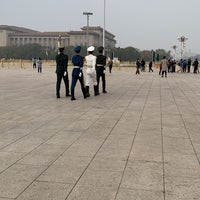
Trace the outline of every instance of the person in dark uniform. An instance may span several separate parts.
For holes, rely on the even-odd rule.
[[[83,71],[82,68],[83,70],[84,56],[83,58],[80,54],[81,48],[81,46],[78,46],[74,48],[74,50],[76,53],[77,54],[72,57],[72,62],[74,66],[73,70],[72,71],[72,75],[71,92],[71,101],[76,100],[74,93],[75,91],[75,87],[78,79],[81,85],[81,88],[84,98],[86,98],[86,95],[84,83]]]
[[[68,67],[68,55],[64,54],[64,47],[59,47],[59,53],[60,54],[56,55],[56,71],[57,77],[56,90],[56,94],[57,98],[60,98],[60,89],[61,81],[63,78],[65,85],[65,92],[67,97],[72,95],[69,94],[69,82],[67,69]]]
[[[107,69],[105,69],[106,63],[106,56],[103,55],[103,53],[104,47],[100,46],[99,48],[98,46],[98,51],[99,53],[96,58],[96,68],[97,80],[98,94],[99,92],[99,88],[100,76],[102,79],[102,91],[103,93],[107,93],[106,88],[105,70]]]

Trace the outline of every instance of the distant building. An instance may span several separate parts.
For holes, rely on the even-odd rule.
[[[5,25],[0,25],[0,47],[10,46],[14,45],[18,46],[28,44],[39,44],[44,47],[48,49],[57,49],[58,39],[59,35],[61,36],[62,40],[62,44],[65,46],[74,46],[78,45],[87,46],[87,27],[83,27],[80,31],[58,32],[41,32],[29,29],[22,27],[11,26]],[[104,29],[99,26],[95,27],[88,27],[88,31],[89,45],[99,46],[103,45],[103,30]],[[108,48],[114,48],[116,44],[115,35],[114,35],[107,31],[105,31],[105,47]]]

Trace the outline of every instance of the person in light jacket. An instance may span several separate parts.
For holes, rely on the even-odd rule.
[[[163,56],[163,58],[161,62],[162,70],[162,75],[161,76],[163,77],[165,73],[165,77],[167,77],[168,65],[168,59],[167,61],[166,56]]]

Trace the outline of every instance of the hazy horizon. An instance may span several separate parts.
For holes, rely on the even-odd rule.
[[[125,47],[132,46],[141,50],[159,49],[159,48],[173,51],[172,46],[175,45],[180,49],[180,43],[177,39],[183,35],[189,39],[186,41],[185,50],[195,53],[200,53],[200,47],[198,43],[198,28],[196,22],[199,16],[200,0],[192,0],[183,2],[182,0],[170,0],[166,1],[162,0],[126,0],[118,2],[111,0],[105,0],[106,4],[106,18],[105,29],[115,35],[117,42],[116,47]],[[104,23],[104,0],[98,1],[96,2],[91,0],[77,1],[62,0],[58,1],[50,0],[28,0],[0,0],[1,4],[3,8],[0,13],[0,24],[18,26],[32,29],[43,32],[46,31],[61,31],[80,30],[81,27],[86,26],[86,17],[82,12],[91,12],[94,14],[89,18],[90,26],[99,26],[103,27]]]

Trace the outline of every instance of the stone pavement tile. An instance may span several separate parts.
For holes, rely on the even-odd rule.
[[[178,154],[170,153],[166,153],[164,154],[165,166],[164,165],[165,172],[165,176],[168,177],[177,177],[200,178],[199,163],[195,154],[190,155]]]
[[[47,144],[43,144],[36,149],[31,152],[18,162],[19,164],[36,165],[34,164],[41,165],[48,165],[50,164],[58,158],[64,151],[66,147],[65,146],[57,145]]]
[[[63,154],[63,156],[62,156],[53,164],[38,178],[39,181],[56,182],[69,184],[73,184],[77,181],[84,171],[89,163],[91,159],[90,157],[81,157],[71,156],[68,154]]]
[[[197,154],[200,154],[200,142],[194,142],[196,141],[193,142],[194,148]]]
[[[133,162],[128,162],[127,168],[125,170],[124,175],[122,181],[121,187],[123,188],[130,189],[147,190],[156,191],[162,191],[163,189],[163,168],[162,163],[153,162],[145,161],[135,161]]]
[[[165,127],[163,130],[163,136],[168,137],[183,138],[188,139],[188,135],[186,130],[185,127]]]
[[[115,148],[120,150],[121,149],[130,149],[135,133],[133,134],[117,134],[116,136],[115,131],[112,131],[112,132],[106,140],[102,147],[102,149],[107,148]]]
[[[200,134],[199,133],[200,127],[195,126],[195,128],[190,128],[186,130],[188,130],[188,134],[190,135],[191,140],[195,143],[200,143]]]
[[[180,115],[163,115],[162,118],[162,125],[163,129],[170,127],[173,128],[178,128],[176,127],[184,128],[184,124],[182,119]]]
[[[164,143],[163,141],[164,148],[164,152],[166,153],[170,153],[174,152],[172,153],[188,154],[194,154],[194,152],[193,148],[189,139],[181,138],[164,137]]]
[[[19,196],[16,200],[65,200],[66,197],[70,191],[72,187],[72,185],[63,184],[59,183],[47,182],[39,182],[37,181],[32,184],[32,185],[28,187],[28,189]]]
[[[61,131],[47,140],[45,143],[45,144],[54,145],[64,146],[66,147],[70,145],[75,141],[84,133],[80,132],[62,131],[64,130]]]
[[[88,169],[90,170],[94,170],[99,171],[97,170],[111,171],[122,172],[124,169],[126,162],[125,160],[113,159],[101,158],[95,157],[92,162],[91,162],[89,167]]]
[[[137,134],[134,141],[134,145],[136,144],[140,145],[139,144],[146,146],[146,145],[148,146],[149,145],[153,145],[161,147],[162,143],[161,137],[161,133],[159,129],[160,128],[156,128],[150,129],[148,131],[143,129],[143,127],[139,127]]]
[[[81,178],[78,183],[79,186],[90,186],[90,185],[94,187],[101,188],[107,187],[116,188],[118,187],[122,176],[122,172],[112,171],[102,171],[104,170],[99,171],[93,170],[88,170],[88,168]]]
[[[42,139],[37,137],[33,137],[28,135],[29,136],[24,137],[17,141],[13,143],[2,149],[2,151],[19,152],[25,152],[27,153],[31,151],[40,145],[45,141],[43,140]]]
[[[114,159],[123,160],[127,160],[130,150],[130,146],[126,146],[121,148],[119,148],[116,146],[112,146],[108,147],[102,147],[99,151],[96,157],[99,159]]]
[[[81,138],[74,143],[73,144],[68,150],[67,150],[70,155],[79,156],[91,157],[94,156],[101,146],[101,145],[103,141],[103,139],[99,140],[87,138],[82,137],[84,138]]]
[[[133,148],[130,154],[129,160],[132,161],[141,161],[158,162],[162,162],[162,151],[161,146],[156,145],[152,145],[148,144],[149,145],[141,144],[134,144]]]
[[[164,195],[162,191],[156,191],[142,190],[138,190],[130,189],[120,188],[116,198],[116,200],[164,200]]]
[[[6,198],[16,198],[19,194],[25,190],[27,186],[28,186],[41,174],[44,169],[45,168],[41,166],[21,165],[15,164],[0,175],[0,196]]]
[[[83,186],[79,186],[79,185],[75,187],[72,192],[67,199],[68,200],[113,200],[115,197],[117,190],[116,188],[109,187],[101,188],[103,187],[99,188],[91,185]]]
[[[179,177],[166,177],[165,180],[166,198],[164,199],[169,200],[188,200],[192,199],[196,200],[200,199],[200,179],[187,178]]]
[[[12,165],[24,156],[24,153],[7,152],[1,152],[0,150],[0,173]]]

